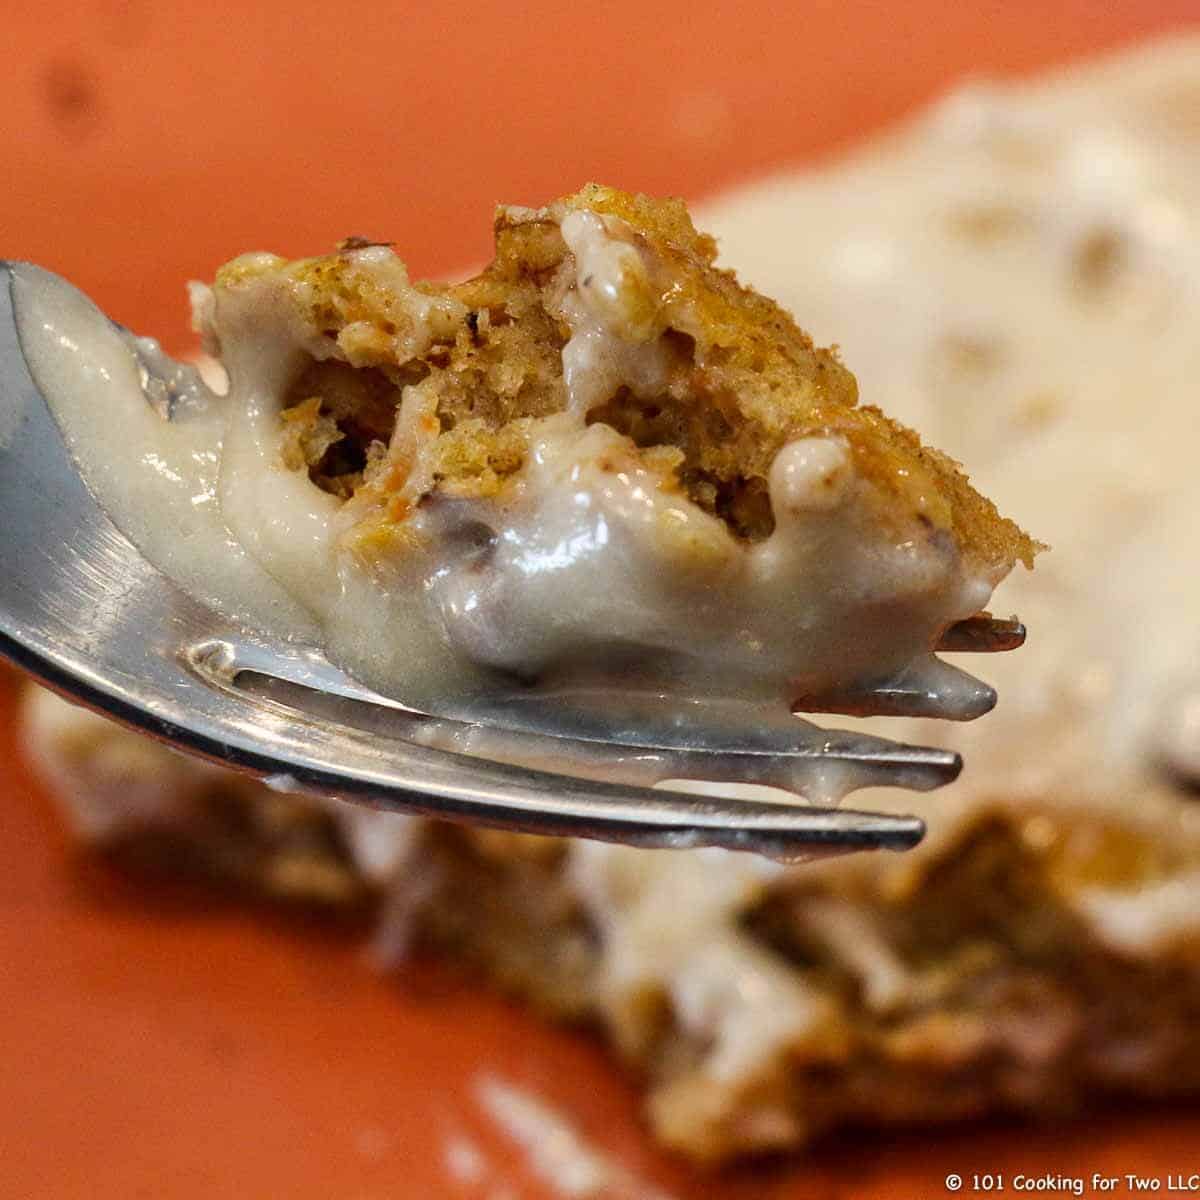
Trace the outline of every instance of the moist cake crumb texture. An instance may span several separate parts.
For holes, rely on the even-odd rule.
[[[695,229],[681,200],[659,200],[592,185],[541,210],[502,207],[496,216],[496,260],[478,276],[457,285],[412,284],[390,247],[374,245],[292,263],[257,254],[233,261],[216,276],[217,298],[267,274],[285,282],[298,319],[311,334],[312,366],[292,385],[285,413],[287,465],[305,465],[321,486],[341,497],[366,493],[391,521],[402,521],[414,499],[404,486],[414,465],[402,452],[388,452],[404,387],[421,384],[439,428],[428,465],[428,489],[457,497],[496,496],[527,459],[532,420],[561,412],[582,394],[588,423],[604,422],[631,439],[663,488],[678,489],[745,540],[765,539],[776,525],[768,488],[771,465],[784,445],[799,438],[836,435],[847,439],[859,474],[873,485],[881,515],[902,527],[910,520],[952,536],[965,551],[987,562],[1031,561],[1038,546],[972,488],[957,464],[872,407],[859,405],[856,382],[833,350],[817,348],[782,307],[740,284],[732,272],[715,267],[716,242]],[[613,364],[612,338],[622,346],[620,371]],[[580,295],[587,296],[587,321],[580,320]]]
[[[110,396],[173,471],[215,497],[203,542],[214,560],[231,540],[267,578],[218,600],[218,606],[262,609],[260,593],[280,588],[318,623],[321,648],[334,663],[376,690],[438,716],[499,722],[515,694],[566,697],[569,705],[628,704],[640,688],[686,704],[750,705],[789,723],[792,708],[843,710],[842,700],[899,681],[955,720],[977,717],[992,693],[933,654],[943,629],[980,611],[1017,561],[1030,567],[1039,546],[972,488],[957,464],[858,398],[856,381],[831,350],[818,349],[785,310],[717,266],[715,241],[695,229],[684,205],[593,185],[540,209],[499,208],[494,261],[476,277],[453,285],[414,281],[391,246],[349,238],[334,254],[290,262],[266,252],[241,255],[192,292],[196,327],[227,373],[229,390],[156,427],[138,397]],[[154,561],[174,563],[178,581],[207,601],[220,565],[177,564],[168,518],[166,487],[132,451],[133,429],[118,443],[95,419],[95,394],[76,373],[53,402],[107,508]],[[32,335],[79,319],[78,303],[31,278],[50,317],[29,318]],[[216,486],[185,453],[187,440],[207,439]],[[61,335],[45,344],[49,372],[61,365]],[[804,793],[814,799],[829,779],[813,771]]]

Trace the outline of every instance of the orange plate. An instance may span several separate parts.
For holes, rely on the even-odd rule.
[[[9,48],[0,78],[1,254],[35,260],[72,278],[116,318],[179,347],[187,341],[182,283],[246,248],[310,254],[353,232],[394,239],[416,274],[443,271],[486,256],[495,201],[538,202],[593,178],[643,190],[699,196],[748,175],[824,152],[905,111],[966,72],[1020,72],[1183,24],[1195,2],[918,3],[594,4],[337,5],[309,0],[238,5],[66,0],[4,13]],[[946,1173],[1018,1173],[1105,1174],[1191,1172],[1199,1169],[1200,1117],[1175,1109],[1062,1126],[843,1139],[807,1162],[704,1178],[655,1152],[638,1125],[635,1093],[592,1040],[549,1028],[496,998],[427,971],[396,983],[373,975],[356,939],[194,898],[151,901],[111,876],[73,864],[48,804],[19,763],[11,721],[3,720],[0,852],[0,1194],[4,1197],[240,1197],[335,1198],[548,1196],[523,1158],[481,1117],[472,1088],[482,1070],[513,1080],[564,1110],[600,1146],[678,1197],[941,1196]],[[471,1143],[482,1155],[476,1181],[447,1170],[447,1147]]]

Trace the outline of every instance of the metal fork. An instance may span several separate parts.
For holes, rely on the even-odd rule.
[[[14,317],[10,267],[0,263],[0,587],[0,653],[67,697],[179,749],[257,776],[282,789],[318,793],[390,809],[520,831],[588,837],[658,847],[723,846],[788,859],[857,849],[910,847],[924,835],[920,818],[657,789],[647,785],[681,779],[790,786],[795,772],[817,762],[833,778],[853,771],[855,786],[889,784],[925,791],[954,780],[963,765],[957,753],[831,730],[817,742],[799,719],[731,733],[704,711],[668,721],[657,719],[653,699],[623,723],[558,712],[554,705],[467,722],[420,713],[358,685],[311,647],[299,647],[261,630],[238,626],[190,597],[143,558],[101,509],[81,479],[22,353]],[[982,616],[948,629],[942,649],[987,651],[1013,648],[1024,640],[1021,625]],[[879,690],[878,709],[918,712],[931,700],[892,689]],[[995,696],[982,685],[981,711]]]

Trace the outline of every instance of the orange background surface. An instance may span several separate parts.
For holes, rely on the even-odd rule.
[[[351,232],[394,240],[416,274],[445,272],[486,256],[493,203],[536,203],[591,179],[694,198],[782,164],[810,161],[909,109],[966,73],[1017,73],[1198,20],[1196,3],[813,3],[805,4],[495,3],[347,6],[309,0],[251,5],[89,2],[6,9],[7,56],[0,77],[0,255],[33,259],[71,278],[117,318],[178,348],[188,342],[182,283],[246,248],[315,253]],[[109,872],[74,860],[48,802],[20,763],[10,687],[0,688],[0,1198],[210,1197],[345,1200],[546,1197],[526,1162],[481,1114],[473,1090],[481,1071],[503,1076],[561,1109],[597,1144],[678,1198],[938,1197],[948,1171],[1040,1174],[1188,1174],[1200,1169],[1200,1118],[1195,1109],[1145,1110],[1032,1131],[1010,1127],[841,1138],[804,1162],[696,1176],[651,1147],[639,1125],[635,1092],[592,1039],[555,1029],[438,968],[415,968],[392,980],[373,975],[356,935],[241,908],[190,891],[145,894]],[[446,1147],[466,1137],[483,1152],[481,1179],[455,1179],[445,1166]]]

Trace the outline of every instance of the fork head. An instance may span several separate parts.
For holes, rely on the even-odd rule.
[[[891,784],[923,791],[952,780],[962,766],[957,754],[824,729],[795,718],[767,721],[750,730],[715,705],[699,701],[665,710],[653,692],[630,698],[622,711],[586,712],[544,696],[481,706],[477,719],[463,721],[420,713],[362,687],[330,664],[318,650],[230,620],[190,596],[148,562],[110,520],[84,484],[21,351],[7,267],[0,276],[0,502],[7,517],[0,532],[0,557],[20,568],[0,574],[0,651],[57,691],[178,748],[291,787],[395,809],[537,833],[579,835],[657,846],[717,845],[792,857],[850,849],[909,846],[924,833],[920,819],[738,797],[703,796],[652,786],[676,779],[762,785],[829,801],[861,786]],[[975,623],[945,635],[949,648],[1001,648],[1015,639],[1013,630]]]

